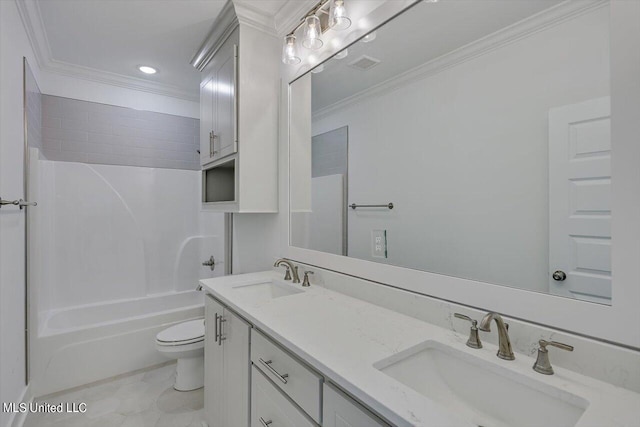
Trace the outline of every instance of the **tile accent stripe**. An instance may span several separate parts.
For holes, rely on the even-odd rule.
[[[199,120],[190,118],[84,101],[48,95],[42,95],[42,155],[48,160],[175,169],[200,170],[198,151],[199,146]]]

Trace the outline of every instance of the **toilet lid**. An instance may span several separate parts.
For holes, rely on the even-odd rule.
[[[204,323],[204,319],[193,320],[185,322],[175,325],[164,330],[157,334],[157,341],[160,343],[182,343],[186,344],[192,342],[201,341],[204,337],[205,330]]]

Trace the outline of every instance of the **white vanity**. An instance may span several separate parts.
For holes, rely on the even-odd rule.
[[[205,406],[210,427],[222,425],[281,426],[493,426],[639,426],[637,409],[640,404],[640,394],[555,366],[555,375],[542,375],[531,370],[536,358],[516,352],[516,360],[507,361],[496,358],[496,346],[485,341],[481,350],[466,347],[467,335],[425,322],[315,284],[305,288],[284,280],[279,272],[270,271],[205,280],[201,282],[206,291],[206,363]]]

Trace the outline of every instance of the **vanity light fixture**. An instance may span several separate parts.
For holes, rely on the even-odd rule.
[[[301,28],[303,33],[302,38],[302,46],[310,50],[318,50],[325,44],[321,38],[323,33],[330,29],[339,30],[343,30],[350,27],[351,23],[351,19],[347,16],[347,12],[345,6],[345,0],[321,0],[306,14],[298,26],[293,29],[284,39],[282,60],[285,64],[292,65],[300,64],[301,59],[296,50],[297,43],[295,35]]]
[[[311,70],[311,73],[315,74],[322,73],[320,72],[324,71],[324,64],[321,64],[315,67],[315,68]]]
[[[319,49],[323,46],[323,42],[320,37],[322,33],[321,29],[320,20],[316,15],[313,15],[306,17],[305,22],[303,40],[302,44],[306,48],[313,50]]]
[[[346,9],[344,5],[344,0],[331,0],[329,16],[329,27],[335,30],[345,30],[351,26],[351,21],[347,14]]]
[[[283,63],[290,65],[295,65],[300,63],[301,59],[297,53],[297,43],[295,35],[288,35],[285,37],[283,49],[282,58]]]
[[[142,65],[138,67],[138,70],[142,72],[143,73],[150,75],[155,74],[157,73],[157,69],[154,68],[149,66]]]

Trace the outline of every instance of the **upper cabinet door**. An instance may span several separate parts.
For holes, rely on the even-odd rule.
[[[200,154],[201,164],[204,165],[212,161],[214,148],[212,135],[213,127],[213,108],[214,86],[214,79],[212,75],[210,75],[200,84]]]
[[[217,54],[216,84],[217,82],[216,98],[214,108],[215,134],[214,139],[214,143],[216,151],[215,158],[221,158],[237,152],[237,122],[236,93],[237,81],[236,77],[237,73],[237,46],[235,37],[232,35],[224,44]]]

